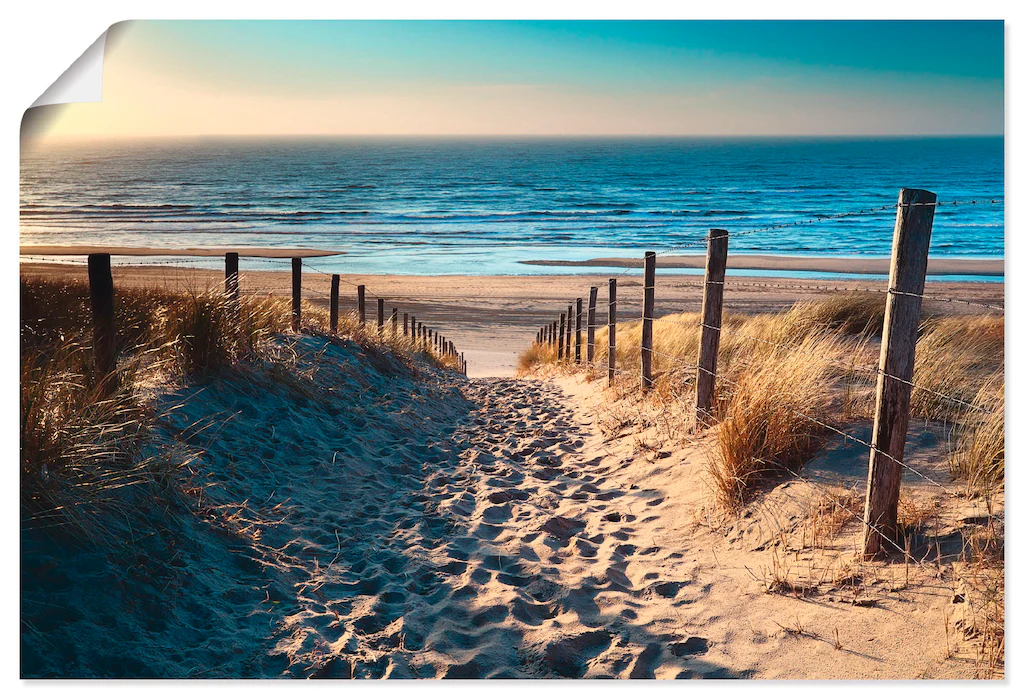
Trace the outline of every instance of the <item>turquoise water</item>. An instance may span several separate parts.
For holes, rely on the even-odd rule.
[[[528,259],[582,260],[594,257],[639,256],[644,250],[702,252],[701,237],[712,227],[730,230],[730,253],[855,257],[888,255],[899,187],[910,186],[934,190],[943,203],[936,212],[931,251],[933,257],[1002,258],[1004,246],[1002,138],[895,139],[493,139],[489,140],[341,139],[214,139],[52,146],[22,155],[21,244],[99,244],[161,247],[202,246],[315,247],[347,253],[313,263],[329,272],[431,274],[582,274],[603,268],[523,266]]]

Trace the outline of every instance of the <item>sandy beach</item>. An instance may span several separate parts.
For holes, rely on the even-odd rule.
[[[343,275],[339,302],[343,313],[356,311],[356,285],[366,285],[368,315],[375,313],[376,297],[384,297],[388,314],[394,306],[448,336],[466,355],[470,376],[514,376],[517,355],[532,342],[535,331],[542,324],[555,319],[578,297],[586,298],[592,285],[599,287],[598,320],[606,320],[607,276],[582,274],[570,276],[453,276]],[[740,312],[780,311],[798,301],[820,299],[838,289],[885,290],[884,281],[824,281],[745,277],[726,287],[725,309]],[[145,285],[155,283],[174,289],[222,283],[223,272],[166,266],[114,266],[113,270],[115,284]],[[702,296],[701,277],[666,275],[657,279],[656,316],[699,309]],[[940,282],[927,284],[929,295],[999,304],[1003,303],[1002,283]],[[242,293],[290,295],[290,272],[246,272],[243,265],[241,287]],[[639,317],[643,283],[635,274],[618,275],[618,318],[622,322]],[[319,305],[329,305],[330,276],[310,273],[303,277],[304,297]],[[22,264],[21,273],[86,278],[85,267],[45,263]],[[925,308],[948,313],[978,312],[970,306],[928,301]]]

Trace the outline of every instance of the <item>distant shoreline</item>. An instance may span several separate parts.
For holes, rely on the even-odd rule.
[[[773,271],[815,272],[845,274],[889,274],[889,258],[834,258],[738,254],[728,256],[728,267],[735,269]],[[1004,276],[1004,259],[953,259],[933,258],[929,260],[928,275],[949,275]],[[521,264],[540,266],[571,267],[640,267],[643,258],[608,257],[583,260],[523,260]],[[657,258],[658,268],[704,269],[705,255],[672,255]]]
[[[186,247],[182,248],[169,248],[114,246],[62,245],[22,245],[20,249],[21,256],[82,256],[95,253],[108,253],[112,255],[155,257],[161,256],[174,257],[184,256],[205,257],[221,257],[229,252],[235,252],[244,257],[277,258],[310,257],[322,257],[347,254],[343,252],[318,249],[296,248],[249,247],[213,248]]]

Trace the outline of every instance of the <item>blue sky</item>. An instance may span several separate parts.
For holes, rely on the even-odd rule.
[[[147,22],[119,24],[112,33],[105,70],[104,107],[58,123],[67,133],[216,134],[598,134],[693,135],[1001,134],[1003,130],[1003,22],[786,21],[340,22],[271,21]]]

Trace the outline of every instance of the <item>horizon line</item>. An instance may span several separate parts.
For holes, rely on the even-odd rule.
[[[571,134],[559,133],[334,133],[261,133],[241,134],[219,133],[175,134],[151,134],[134,136],[110,134],[45,136],[26,139],[37,144],[64,142],[172,140],[222,138],[228,139],[289,138],[293,139],[318,138],[359,139],[594,139],[829,139],[852,139],[1005,138],[1005,133],[883,133],[801,134],[770,133],[756,134],[618,133]]]

